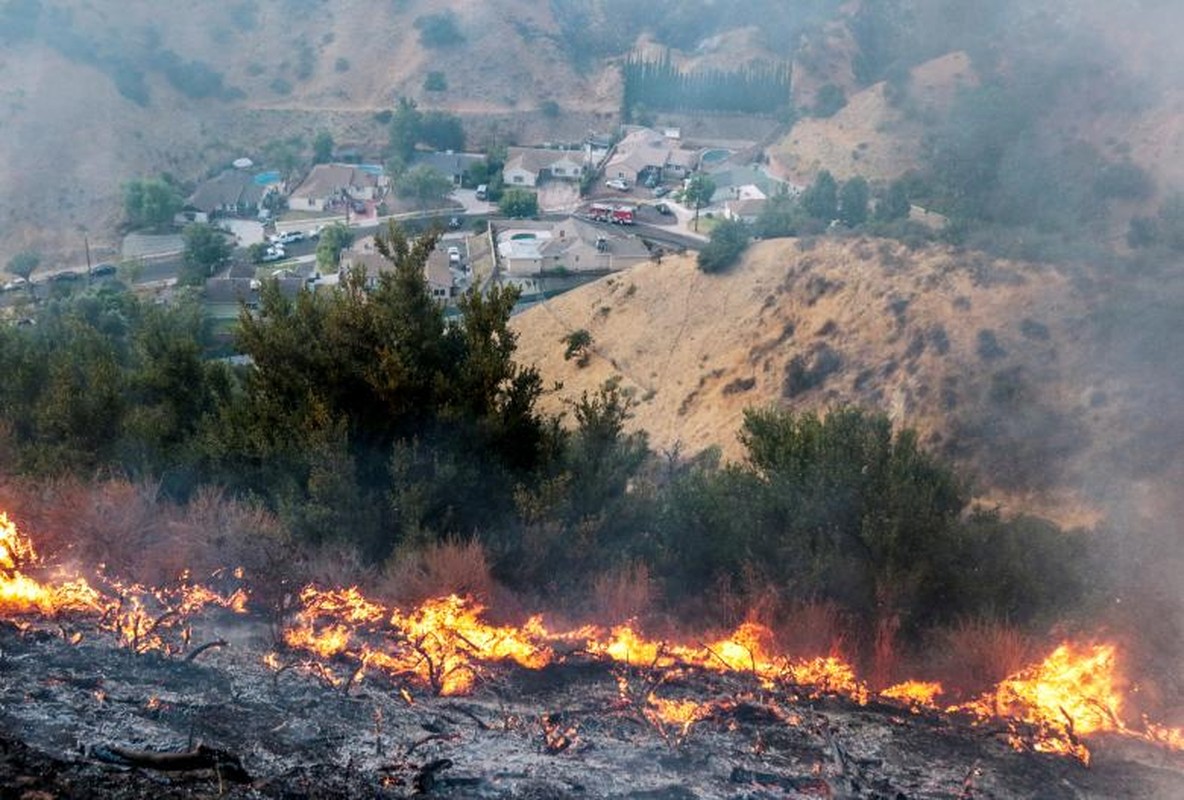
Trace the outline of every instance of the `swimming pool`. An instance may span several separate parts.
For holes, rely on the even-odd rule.
[[[719,163],[725,160],[732,155],[734,151],[722,148],[715,148],[704,151],[700,158],[701,165],[706,166]]]

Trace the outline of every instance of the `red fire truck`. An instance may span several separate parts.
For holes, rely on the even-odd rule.
[[[612,221],[614,210],[614,206],[607,204],[599,203],[595,203],[590,206],[588,213],[591,219],[600,222],[608,222]]]
[[[630,225],[635,224],[635,208],[627,206],[619,206],[612,210],[611,222],[615,224]]]

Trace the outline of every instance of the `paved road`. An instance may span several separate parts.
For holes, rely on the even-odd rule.
[[[698,249],[707,239],[689,230],[691,212],[678,204],[667,202],[675,213],[676,224],[667,226],[639,223],[628,230],[646,239],[676,248]],[[135,286],[166,286],[174,282],[181,269],[181,260],[179,252],[141,258],[134,280]],[[452,215],[450,210],[443,210],[397,215],[350,225],[358,238],[375,234],[392,219],[413,225],[420,220],[440,220]],[[51,286],[82,287],[88,285],[85,275],[85,267],[65,272],[77,272],[80,277],[75,280],[55,280],[53,275],[34,276],[33,291],[39,300],[50,296]],[[489,203],[476,200],[473,192],[469,190],[456,192],[454,197],[465,205],[464,217],[488,217],[496,224],[501,218],[488,214],[497,207]],[[285,246],[290,259],[276,263],[278,268],[287,265],[309,263],[315,253],[316,241],[307,240]],[[27,289],[0,293],[0,306],[7,307],[28,298]],[[468,230],[445,232],[444,239],[452,239],[465,236]],[[239,263],[246,263],[246,249],[238,248],[234,257]],[[561,219],[563,215],[545,215],[543,219]],[[103,281],[112,279],[101,278],[90,281]],[[280,226],[286,230],[294,226]],[[606,223],[602,223],[607,228],[613,227]]]

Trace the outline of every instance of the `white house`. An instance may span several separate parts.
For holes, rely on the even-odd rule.
[[[289,208],[293,210],[310,211],[324,211],[346,198],[358,200],[373,200],[381,197],[389,182],[380,166],[333,163],[315,165],[307,177],[289,196]]]
[[[556,222],[514,222],[498,233],[497,257],[504,274],[511,277],[560,272],[613,272],[650,259],[650,253],[639,237],[622,231],[607,230],[575,217],[569,217]]]
[[[585,151],[561,150],[557,149],[510,147],[507,151],[507,159],[503,168],[503,177],[506,186],[535,187],[540,181],[549,177],[568,180],[579,180],[586,170]]]
[[[604,171],[605,178],[625,180],[630,183],[637,183],[649,174],[655,174],[662,178],[682,178],[694,171],[698,160],[698,152],[682,148],[680,141],[648,128],[633,128],[619,141],[605,164]]]

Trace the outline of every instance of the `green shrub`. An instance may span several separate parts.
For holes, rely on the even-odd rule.
[[[443,12],[417,17],[414,22],[414,26],[420,33],[420,43],[426,47],[433,48],[442,48],[454,46],[464,43],[465,38],[460,30],[456,14],[451,9]]]
[[[700,252],[696,261],[701,270],[708,273],[715,273],[723,271],[735,264],[748,246],[750,235],[748,226],[744,222],[733,220],[723,220],[712,230],[708,244]]]

